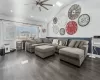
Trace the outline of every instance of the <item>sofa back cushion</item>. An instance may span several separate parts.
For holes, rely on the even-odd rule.
[[[80,40],[79,48],[83,47],[83,45],[88,45],[89,41],[83,40],[81,42]]]
[[[84,45],[88,45],[89,41],[83,40],[84,44]]]
[[[36,44],[36,40],[28,40],[25,42],[27,42],[31,44]]]
[[[65,42],[65,46],[68,46],[69,42],[69,40],[66,40]]]
[[[71,40],[68,46],[69,47],[74,47],[76,43],[76,40]]]
[[[35,39],[37,44],[42,43],[42,39],[40,38],[36,39]]]
[[[56,39],[53,39],[52,44],[58,45],[58,41],[60,40]]]
[[[51,43],[51,42],[48,38],[44,38],[42,39],[43,43]]]

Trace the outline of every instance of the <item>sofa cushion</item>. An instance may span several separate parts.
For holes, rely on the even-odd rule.
[[[84,41],[81,41],[79,45],[79,49],[80,48],[84,45]]]
[[[40,45],[51,45],[51,43],[40,43]]]
[[[58,50],[64,48],[66,48],[66,46],[57,46],[57,48]]]
[[[51,38],[49,38],[50,43],[52,43],[53,39]]]
[[[36,46],[35,49],[36,51],[43,52],[47,52],[55,50],[55,47],[54,46],[44,45],[42,46]]]
[[[63,55],[74,58],[79,59],[83,57],[84,57],[84,50],[77,48],[65,47],[67,48],[63,48],[59,50],[59,54]]]
[[[68,46],[68,40],[65,41],[65,46]]]
[[[31,44],[36,44],[36,40],[28,40],[25,42],[29,42]]]
[[[40,45],[42,44],[32,44],[31,47],[41,46]]]
[[[43,43],[51,43],[51,42],[48,38],[44,38],[42,39]]]
[[[60,40],[58,45],[62,45],[61,46],[63,45],[62,40],[61,42]]]
[[[37,44],[42,43],[42,39],[38,38],[39,39],[35,39]]]
[[[84,40],[83,43],[84,41],[84,45],[88,45],[89,41]]]
[[[68,46],[69,47],[74,47],[76,43],[76,40],[71,40]]]
[[[52,44],[58,45],[58,41],[60,40],[56,39],[53,39]]]
[[[77,41],[74,47],[77,48],[78,48],[79,45],[81,41]]]
[[[66,41],[64,40],[59,40],[59,45],[62,46],[66,46]]]

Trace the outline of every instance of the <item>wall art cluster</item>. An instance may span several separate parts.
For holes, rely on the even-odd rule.
[[[78,30],[78,25],[82,27],[84,27],[88,25],[90,21],[90,16],[87,14],[81,14],[81,9],[80,5],[76,4],[75,4],[71,6],[68,11],[68,15],[69,21],[65,22],[67,21],[64,21],[59,19],[63,19],[61,17],[59,18],[55,17],[53,20],[53,25],[54,23],[53,28],[53,32],[56,34],[60,33],[58,34],[63,35],[65,35],[65,31],[68,35],[74,35]],[[61,26],[64,26],[64,28],[61,27],[60,29],[59,24],[61,24],[62,23],[64,24]],[[60,23],[58,22],[60,21]]]

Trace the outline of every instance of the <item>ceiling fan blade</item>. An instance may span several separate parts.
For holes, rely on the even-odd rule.
[[[41,7],[45,8],[47,10],[49,9],[44,6],[42,4]]]
[[[41,11],[41,7],[39,7],[40,12]]]
[[[31,3],[27,4],[23,4],[26,5],[37,4],[35,3]]]
[[[43,4],[41,5],[53,6],[52,4]]]
[[[40,2],[43,3],[48,1],[50,0],[45,0],[43,1]]]

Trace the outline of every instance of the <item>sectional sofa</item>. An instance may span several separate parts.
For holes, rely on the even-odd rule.
[[[31,52],[29,53],[34,53],[37,51],[35,49],[39,50],[35,47],[39,46],[43,46],[41,48],[45,45],[52,46],[54,46],[52,47],[56,50],[53,50],[57,53],[59,53],[60,60],[62,60],[68,62],[77,66],[81,66],[81,65],[86,57],[88,52],[88,45],[89,41],[83,40],[73,40],[67,39],[69,40],[61,39],[63,40],[59,39],[44,38],[40,38],[38,39],[30,40],[26,41],[26,45],[25,43],[26,47],[26,51]],[[44,53],[40,53],[38,54],[42,54]]]

